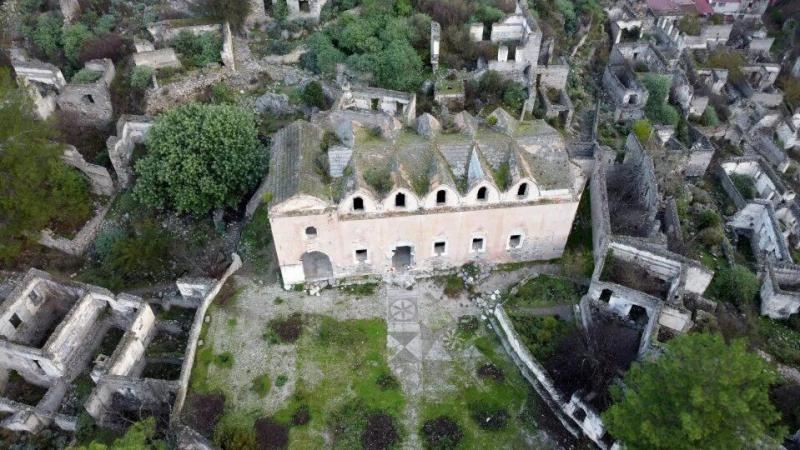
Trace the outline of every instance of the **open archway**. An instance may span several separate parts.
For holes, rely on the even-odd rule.
[[[333,275],[332,264],[329,257],[324,253],[317,251],[305,252],[302,257],[301,257],[305,279],[309,281],[331,278]]]

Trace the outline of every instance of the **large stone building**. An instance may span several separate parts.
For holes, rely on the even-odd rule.
[[[276,134],[273,141],[270,174],[258,190],[248,210],[252,213],[259,201],[268,211],[284,284],[291,285],[305,282],[401,272],[416,276],[474,261],[496,263],[559,258],[563,251],[585,182],[580,168],[569,160],[562,135],[543,121],[518,122],[501,109],[489,117],[494,126],[481,125],[465,111],[453,118],[454,128],[443,133],[437,120],[426,114],[416,119],[418,132],[398,125],[368,128],[382,113],[348,111],[343,122],[331,127],[335,134],[309,122],[297,121]]]

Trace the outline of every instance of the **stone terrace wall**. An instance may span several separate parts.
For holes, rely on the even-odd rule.
[[[179,379],[180,384],[172,413],[171,420],[172,424],[178,422],[187,393],[189,381],[196,354],[197,346],[201,332],[204,318],[208,308],[227,280],[231,276],[242,266],[242,262],[238,254],[234,253],[232,256],[232,262],[225,273],[208,293],[201,304],[196,311],[193,324],[189,332],[189,336]]]
[[[54,237],[52,231],[48,229],[42,230],[39,240],[39,244],[56,249],[68,254],[77,256],[82,255],[94,240],[102,225],[105,217],[113,203],[113,199],[110,199],[107,204],[98,210],[93,218],[89,220],[72,240],[61,237]]]
[[[575,434],[574,425],[578,426],[585,436],[592,440],[601,449],[606,450],[610,448],[603,439],[606,434],[606,430],[602,420],[599,415],[574,395],[569,402],[565,401],[562,393],[557,389],[544,368],[538,364],[521,340],[509,318],[501,305],[497,305],[494,311],[496,325],[495,330],[504,342],[508,343],[507,351],[512,354],[513,359],[524,368],[523,373],[540,395],[548,404],[567,430]],[[583,411],[583,418],[578,417],[579,411]],[[536,379],[530,378],[531,373]]]
[[[231,73],[227,70],[209,70],[196,77],[189,77],[171,84],[154,89],[148,90],[145,97],[146,105],[146,114],[153,116],[157,115],[167,110],[183,104],[192,102],[196,100],[209,88],[220,83],[228,78]]]

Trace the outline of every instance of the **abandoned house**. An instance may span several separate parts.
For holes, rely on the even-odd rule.
[[[378,88],[364,87],[360,86],[356,87],[352,87],[348,82],[343,85],[343,93],[332,108],[336,110],[353,110],[381,112],[391,116],[396,117],[405,123],[410,123],[416,116],[416,94]]]
[[[734,232],[738,239],[749,240],[752,252],[759,264],[769,261],[776,263],[792,263],[793,261],[773,205],[770,201],[755,198],[735,214],[727,224]]]
[[[322,9],[328,0],[250,0],[251,7],[250,12],[247,18],[247,23],[252,25],[269,21],[278,2],[283,2],[288,10],[288,14],[285,20],[292,21],[302,20],[310,22],[319,22]]]
[[[19,51],[14,51],[12,62],[19,84],[26,88],[33,102],[38,116],[43,119],[47,118],[58,108],[73,115],[77,125],[106,126],[113,118],[113,109],[109,87],[115,75],[114,63],[109,59],[87,61],[83,69],[96,74],[96,81],[88,83],[67,83],[62,73],[56,66],[23,57]]]
[[[0,360],[0,373],[3,387],[0,407],[3,417],[0,427],[35,432],[53,423],[62,429],[74,430],[78,408],[62,408],[62,400],[72,385],[91,361],[94,353],[112,328],[126,328],[142,304],[141,299],[124,294],[116,296],[104,289],[83,284],[56,280],[45,273],[32,268],[0,304]]]
[[[615,107],[614,114],[614,120],[619,121],[637,120],[644,117],[643,107],[646,103],[649,94],[645,87],[637,80],[636,76],[627,63],[623,64],[607,64],[603,77],[603,85],[607,94]]]
[[[617,327],[624,327],[638,331],[629,335],[636,341],[639,357],[659,342],[664,342],[687,331],[693,326],[694,312],[686,307],[685,300],[692,304],[703,302],[702,295],[713,278],[713,272],[700,263],[686,258],[638,238],[612,237],[596,259],[596,263],[589,291],[581,302],[582,319],[587,330],[591,330],[593,321],[613,321]]]
[[[787,319],[794,314],[800,313],[800,266],[794,265],[776,265],[769,263],[766,266],[766,271],[759,295],[761,300],[761,314],[768,316],[773,319]]]
[[[320,146],[327,132],[321,127],[302,121],[296,122],[275,134],[269,174],[247,207],[250,214],[262,199],[268,200],[269,214],[284,285],[313,281],[395,273],[424,275],[438,269],[449,269],[473,260],[491,263],[553,259],[562,254],[585,181],[581,169],[570,161],[561,134],[541,120],[518,122],[500,109],[494,113],[495,127],[480,126],[464,111],[453,121],[461,126],[460,132],[438,133],[439,126],[432,117],[418,121],[419,132],[406,128],[390,130],[388,136],[353,122],[354,115],[345,116],[354,137],[331,146],[326,154]]]

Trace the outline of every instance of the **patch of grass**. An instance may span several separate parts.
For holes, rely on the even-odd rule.
[[[459,428],[447,427],[457,436],[457,430],[464,434],[458,440],[458,448],[470,449],[487,448],[539,448],[529,441],[529,432],[535,430],[536,426],[533,412],[537,407],[532,389],[513,362],[506,354],[496,336],[482,327],[479,335],[471,340],[482,355],[479,366],[484,366],[486,361],[496,368],[496,372],[505,374],[505,381],[498,381],[490,377],[476,382],[475,369],[471,364],[458,367],[451,378],[447,381],[454,389],[447,392],[445,396],[427,398],[420,415],[420,427],[437,418],[446,417],[457,424]],[[445,444],[441,446],[427,445],[426,448],[436,449],[455,448]],[[424,430],[420,437],[427,441]],[[485,418],[492,418],[487,425]],[[480,417],[482,421],[476,421],[476,416]]]
[[[464,281],[456,274],[452,274],[446,278],[445,283],[444,289],[444,293],[447,297],[454,298],[460,296],[464,289]]]
[[[238,322],[236,318],[231,318],[227,320],[227,325],[231,327],[236,327]]]
[[[266,397],[270,390],[272,382],[268,375],[264,374],[253,379],[253,390],[262,398]]]
[[[279,388],[285,385],[288,381],[288,376],[284,374],[280,374],[276,379],[275,382],[275,386]]]
[[[343,293],[352,295],[361,296],[370,296],[374,294],[379,286],[379,283],[363,283],[361,284],[354,284],[341,287],[340,289]]]
[[[280,305],[284,303],[286,301],[281,297],[279,296],[275,298],[273,302],[275,306],[276,305]]]
[[[233,367],[234,361],[234,355],[230,352],[224,352],[213,357],[213,362],[217,367],[229,369]]]
[[[405,404],[405,398],[401,389],[381,389],[386,374],[390,374],[386,353],[387,327],[385,320],[378,319],[338,321],[329,316],[305,316],[306,330],[296,342],[298,375],[294,382],[295,389],[286,406],[274,415],[277,422],[284,423],[292,422],[295,412],[302,409],[308,412],[309,419],[307,425],[290,429],[290,440],[294,448],[322,448],[326,446],[325,435],[331,433],[335,436],[334,440],[341,443],[352,442],[360,449],[360,435],[365,429],[369,417],[374,413],[383,412],[392,417],[400,417]],[[358,416],[349,417],[341,412],[351,404],[360,404]],[[323,377],[310,380],[301,374],[321,372]],[[333,448],[345,448],[336,443]]]
[[[240,251],[244,260],[250,263],[255,270],[261,273],[266,272],[270,265],[272,257],[270,250],[270,245],[272,242],[272,236],[267,207],[265,205],[259,207],[245,227],[242,233],[242,237],[240,243]]]
[[[544,275],[540,275],[531,279],[519,286],[516,294],[510,296],[505,305],[508,309],[520,307],[531,308],[538,308],[551,306],[559,304],[577,304],[580,300],[582,293],[575,284],[570,281],[560,279]]]

